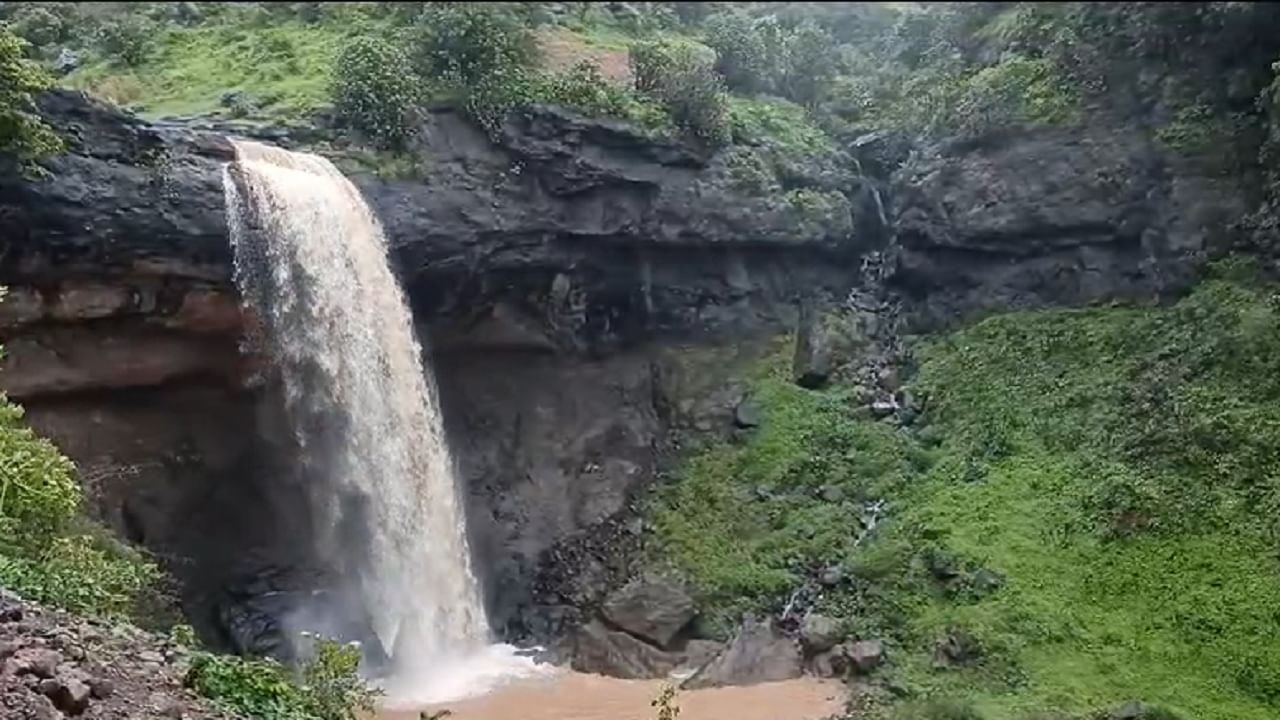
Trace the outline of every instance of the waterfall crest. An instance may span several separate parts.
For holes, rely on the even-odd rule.
[[[259,320],[262,349],[270,354],[281,381],[288,418],[298,444],[316,527],[316,554],[345,586],[343,590],[367,615],[392,664],[392,675],[412,674],[446,659],[485,652],[489,633],[470,557],[453,463],[444,435],[433,377],[423,358],[405,298],[388,263],[386,241],[379,223],[355,186],[326,159],[246,141],[234,141],[238,159],[224,168],[227,215],[236,259],[235,278],[246,304]]]

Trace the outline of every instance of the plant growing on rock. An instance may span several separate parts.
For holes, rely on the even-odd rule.
[[[723,82],[713,67],[713,54],[697,45],[685,42],[654,41],[633,44],[629,56],[637,90],[662,103],[668,110],[675,124],[695,138],[712,146],[722,145],[730,141],[729,105]]]

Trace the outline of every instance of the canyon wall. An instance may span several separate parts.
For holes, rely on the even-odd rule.
[[[832,201],[817,207],[739,186],[727,156],[647,137],[622,124],[538,108],[511,118],[493,139],[451,112],[434,112],[422,134],[424,177],[412,180],[355,178],[387,229],[393,257],[438,372],[446,419],[466,484],[471,530],[496,626],[512,637],[553,637],[588,598],[565,588],[611,582],[628,573],[602,548],[636,538],[628,507],[656,474],[676,425],[711,433],[730,426],[738,396],[732,380],[736,360],[695,360],[707,348],[727,348],[740,360],[795,324],[800,303],[841,304],[858,286],[897,308],[912,328],[937,327],[995,309],[1172,296],[1188,285],[1246,208],[1241,181],[1200,171],[1138,133],[1100,127],[1019,132],[987,142],[922,148],[881,135],[787,169],[783,190],[819,192]],[[284,594],[316,586],[295,543],[307,521],[290,512],[301,492],[271,460],[286,428],[256,370],[266,361],[241,351],[241,339],[254,322],[233,292],[220,169],[232,150],[221,131],[147,124],[75,93],[46,95],[41,107],[71,145],[44,177],[0,176],[0,279],[11,291],[0,311],[0,336],[6,349],[0,384],[26,407],[31,422],[76,460],[97,514],[120,533],[158,552],[184,583],[187,608],[201,632],[238,648],[270,645],[272,609]]]

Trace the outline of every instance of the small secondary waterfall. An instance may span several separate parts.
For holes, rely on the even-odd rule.
[[[250,310],[259,318],[264,348],[273,358],[281,378],[289,420],[303,454],[303,471],[317,527],[316,552],[345,585],[344,594],[359,606],[345,611],[366,613],[392,664],[393,677],[420,674],[430,667],[487,651],[488,629],[470,557],[453,465],[444,434],[432,375],[424,363],[405,298],[388,264],[386,243],[380,224],[355,187],[326,159],[245,141],[236,141],[237,160],[224,169],[227,216],[236,259],[236,281]]]

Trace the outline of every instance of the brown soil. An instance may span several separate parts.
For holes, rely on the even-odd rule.
[[[585,60],[596,66],[605,79],[622,85],[631,85],[632,75],[626,50],[594,47],[585,42],[582,37],[570,30],[562,28],[540,30],[536,35],[538,46],[543,58],[543,65],[549,70],[557,72],[567,71]]]

